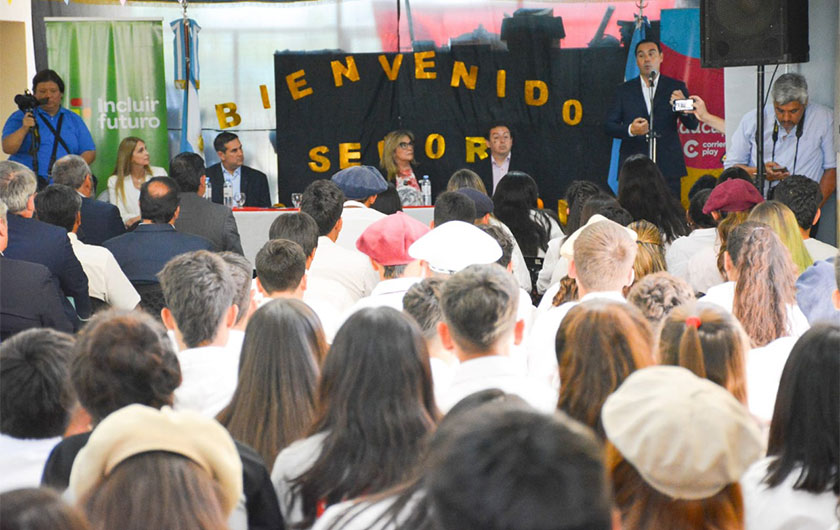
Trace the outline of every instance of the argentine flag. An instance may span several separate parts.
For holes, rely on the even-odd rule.
[[[193,19],[183,18],[171,22],[170,26],[175,34],[174,41],[174,77],[176,86],[184,91],[182,110],[180,152],[191,152],[196,153],[203,157],[203,141],[201,135],[200,109],[198,97],[198,91],[200,86],[198,56],[198,33],[201,28]]]

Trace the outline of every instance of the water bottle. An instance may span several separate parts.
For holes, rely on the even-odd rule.
[[[423,204],[426,206],[432,206],[432,188],[431,183],[428,175],[424,175],[420,184],[423,200]]]
[[[209,177],[205,177],[205,187],[204,198],[209,201],[212,201],[212,188],[211,183]]]
[[[223,205],[229,208],[233,208],[233,195],[232,184],[230,181],[226,180],[224,184],[223,197]]]

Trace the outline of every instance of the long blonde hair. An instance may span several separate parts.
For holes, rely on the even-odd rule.
[[[382,154],[380,162],[380,167],[386,172],[386,179],[390,182],[394,182],[399,170],[394,155],[399,143],[400,138],[404,136],[409,137],[410,141],[414,143],[415,137],[411,131],[402,129],[398,129],[387,134],[384,139]],[[415,158],[410,164],[416,164]]]
[[[750,213],[748,220],[765,223],[774,231],[784,245],[790,252],[791,257],[800,274],[814,262],[803,242],[795,216],[788,206],[778,201],[768,201],[756,205]]]
[[[133,152],[138,142],[146,142],[142,139],[137,137],[129,136],[122,140],[118,148],[117,158],[113,174],[117,176],[115,188],[118,195],[125,204],[126,198],[124,188],[124,183],[126,176],[130,175]],[[152,170],[148,164],[144,168],[147,175],[152,176]]]

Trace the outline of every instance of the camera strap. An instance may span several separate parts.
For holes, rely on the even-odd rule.
[[[49,120],[41,116],[48,129],[53,133],[54,138],[52,151],[47,170],[47,176],[50,176],[52,168],[56,159],[58,145],[61,144],[65,151],[70,155],[71,151],[61,137],[60,133],[63,123],[64,114],[60,114],[59,116],[57,128],[53,127]]]

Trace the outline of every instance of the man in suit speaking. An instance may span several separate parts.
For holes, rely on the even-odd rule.
[[[685,84],[681,81],[660,75],[660,66],[664,58],[659,43],[651,40],[642,40],[636,45],[635,56],[641,75],[619,86],[605,122],[605,129],[608,135],[621,139],[619,166],[631,155],[640,153],[647,155],[649,151],[647,135],[650,129],[650,112],[653,105],[653,123],[656,140],[656,162],[674,195],[679,198],[681,178],[687,174],[682,148],[677,132],[677,120],[681,121],[689,130],[699,126],[696,116],[673,111],[672,100],[688,98],[689,94]],[[653,100],[651,105],[650,92],[653,85]]]
[[[219,134],[214,141],[214,147],[221,161],[207,168],[206,174],[210,181],[212,189],[212,202],[222,204],[224,185],[227,180],[232,183],[234,201],[238,193],[245,193],[244,206],[255,207],[268,207],[272,206],[266,174],[244,165],[244,155],[241,143],[237,135],[226,131]]]

